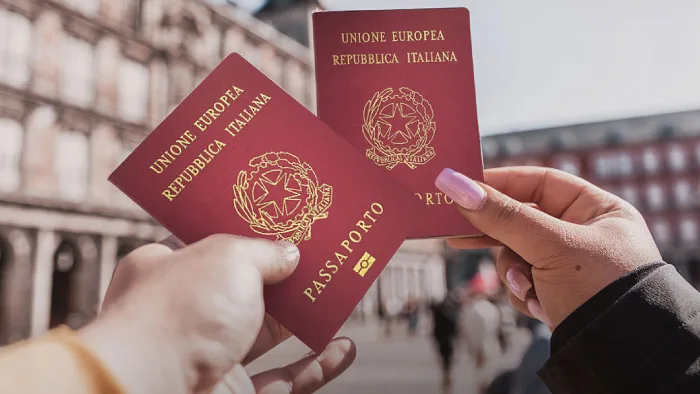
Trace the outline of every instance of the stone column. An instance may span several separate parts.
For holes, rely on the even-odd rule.
[[[8,341],[12,343],[26,338],[30,335],[31,309],[30,301],[31,297],[32,264],[31,257],[31,240],[27,231],[22,229],[13,229],[7,232],[7,241],[11,244],[13,261],[12,267],[5,273],[10,276],[12,283],[8,286],[9,294],[7,305],[11,306],[11,317]]]
[[[40,335],[48,330],[50,322],[51,299],[53,267],[53,257],[57,244],[57,236],[52,230],[40,230],[37,232],[36,249],[34,259],[34,270],[32,292],[31,335],[34,336]]]
[[[107,289],[110,283],[116,264],[118,244],[117,237],[103,236],[101,240],[100,257],[100,277],[99,298],[98,311],[100,310]]]
[[[72,300],[71,311],[72,316],[68,316],[68,325],[74,328],[78,328],[88,323],[97,315],[99,299],[100,279],[100,252],[94,238],[88,235],[83,235],[78,237],[75,241],[78,251],[78,263],[75,272],[72,273],[73,279],[71,293]]]

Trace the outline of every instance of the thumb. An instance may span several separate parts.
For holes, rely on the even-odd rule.
[[[241,264],[248,264],[254,266],[259,272],[264,284],[273,284],[281,282],[291,275],[298,265],[300,256],[297,246],[287,241],[273,241],[264,239],[218,234],[206,238],[190,246],[188,250],[192,253],[208,256],[211,260]]]
[[[561,234],[565,231],[563,222],[535,208],[514,199],[487,185],[479,183],[460,173],[447,168],[440,173],[434,185],[459,205],[459,210],[466,219],[485,234],[499,241],[511,249],[527,261],[537,261],[542,250],[541,245],[547,245],[561,238]]]

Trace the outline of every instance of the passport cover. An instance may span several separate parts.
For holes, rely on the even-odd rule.
[[[408,190],[364,158],[332,130],[239,55],[233,54],[227,57],[137,148],[110,176],[109,180],[183,242],[189,244],[213,234],[222,233],[289,241],[298,245],[301,255],[300,264],[293,274],[282,283],[265,287],[264,294],[267,312],[313,350],[320,351],[328,344],[404,240],[408,225],[407,214],[415,202]]]
[[[447,167],[463,173],[476,180],[483,181],[483,166],[477,117],[470,31],[469,11],[465,8],[359,11],[319,11],[312,14],[317,93],[317,115],[363,154],[367,160],[389,173],[412,191],[423,206],[411,214],[416,223],[408,238],[425,238],[481,235],[479,231],[457,213],[453,202],[435,187],[434,182],[439,173]]]

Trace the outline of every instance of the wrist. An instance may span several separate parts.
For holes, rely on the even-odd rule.
[[[137,319],[102,317],[77,332],[78,337],[102,362],[129,394],[189,394],[194,383],[186,367],[186,363],[175,345],[171,347],[165,339],[165,333],[152,331],[144,328]]]

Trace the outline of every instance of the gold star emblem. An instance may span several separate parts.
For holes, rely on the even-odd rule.
[[[284,173],[280,170],[272,170],[267,172],[260,177],[260,181],[255,184],[253,191],[254,201],[260,210],[264,211],[274,219],[291,214],[297,209],[301,202],[301,188],[298,182],[289,173]]]
[[[379,128],[385,130],[379,134],[395,144],[400,145],[409,143],[416,134],[418,120],[415,111],[409,107],[398,103],[386,105],[379,115],[378,123]],[[412,126],[414,130],[411,130]]]

